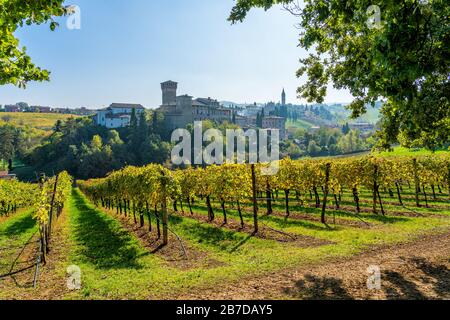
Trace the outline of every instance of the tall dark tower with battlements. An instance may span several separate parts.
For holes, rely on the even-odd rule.
[[[162,96],[162,105],[172,105],[176,104],[177,88],[178,83],[173,81],[167,81],[162,83],[161,82]]]
[[[286,94],[284,88],[283,89],[281,97],[281,102],[283,106],[286,105]]]

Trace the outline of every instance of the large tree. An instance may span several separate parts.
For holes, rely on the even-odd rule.
[[[382,129],[379,133],[381,147],[387,147],[398,141],[399,134],[404,144],[421,144],[432,149],[447,144],[450,140],[450,68],[450,7],[446,0],[347,0],[306,0],[301,4],[295,0],[237,0],[229,18],[232,23],[242,22],[253,7],[263,8],[267,10],[276,4],[281,4],[291,13],[299,17],[300,39],[300,46],[310,52],[308,57],[300,60],[301,66],[297,73],[298,77],[305,75],[309,78],[306,83],[298,88],[298,95],[312,102],[323,102],[330,81],[337,89],[348,89],[355,98],[349,107],[352,111],[352,116],[357,117],[366,112],[366,106],[372,104],[381,99],[385,101],[382,111],[383,118],[381,122]]]
[[[72,11],[72,7],[67,7],[63,6],[64,0],[0,0],[0,85],[12,84],[23,88],[29,81],[45,81],[49,79],[49,71],[42,69],[34,64],[26,52],[26,47],[19,47],[19,41],[14,34],[19,27],[23,27],[24,25],[39,24],[50,22],[50,27],[53,31],[58,24],[54,21],[54,17],[63,15]]]

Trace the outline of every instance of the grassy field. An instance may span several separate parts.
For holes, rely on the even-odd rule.
[[[34,261],[32,252],[37,248],[37,244],[35,242],[35,236],[38,228],[32,214],[32,210],[28,209],[29,210],[19,210],[17,213],[10,217],[0,217],[0,276],[20,270],[28,268],[24,272],[28,282],[32,280],[32,272]],[[0,278],[0,300],[2,297],[3,287],[4,285]]]
[[[301,129],[308,130],[315,125],[313,125],[313,124],[301,119],[294,121],[289,119],[286,124],[286,128],[289,129]]]
[[[0,123],[3,122],[11,123],[20,126],[27,126],[41,130],[46,131],[50,131],[58,120],[66,120],[72,117],[78,117],[78,116],[62,114],[42,113],[0,113]]]
[[[382,245],[391,245],[413,240],[430,233],[437,234],[450,230],[450,207],[446,195],[439,194],[436,200],[429,200],[429,207],[413,208],[413,194],[406,190],[404,195],[405,207],[397,206],[396,199],[383,192],[387,216],[371,214],[370,192],[362,193],[362,214],[355,215],[351,195],[344,192],[340,210],[334,210],[331,202],[327,215],[328,225],[320,224],[320,209],[316,209],[305,196],[306,203],[300,204],[295,198],[291,199],[291,218],[285,219],[282,193],[274,206],[274,214],[270,216],[265,215],[265,205],[260,203],[260,226],[263,231],[261,235],[253,236],[250,231],[252,227],[252,216],[250,203],[244,204],[244,221],[247,228],[240,230],[235,227],[239,218],[236,209],[228,205],[228,225],[222,226],[222,219],[219,203],[213,203],[216,216],[216,223],[206,223],[207,210],[201,201],[196,203],[193,216],[187,213],[172,212],[169,226],[180,237],[187,253],[187,260],[182,252],[181,245],[172,233],[169,246],[164,248],[158,246],[153,217],[153,232],[148,234],[147,229],[134,225],[132,217],[118,216],[115,211],[97,208],[84,197],[78,190],[74,189],[65,210],[66,220],[65,225],[67,241],[54,240],[60,245],[59,254],[50,264],[55,266],[54,272],[60,285],[65,283],[65,269],[70,265],[77,265],[82,270],[82,287],[81,291],[56,290],[52,298],[65,299],[147,299],[174,298],[232,283],[304,265],[321,263],[330,259],[350,257],[369,249]],[[10,245],[12,241],[22,243],[36,229],[28,210],[0,222],[0,247]],[[26,292],[25,297],[39,298],[39,290],[6,287],[0,298],[11,298],[11,294]],[[290,298],[280,292],[279,298]],[[40,286],[47,286],[43,278]],[[52,287],[43,291],[48,295]]]
[[[299,238],[295,241],[272,236],[255,237],[245,230],[239,231],[232,227],[239,218],[236,209],[227,210],[230,227],[219,227],[221,223],[219,204],[214,203],[218,225],[205,223],[207,209],[199,203],[194,207],[195,217],[179,213],[172,213],[170,220],[171,229],[182,238],[189,254],[185,262],[175,237],[171,239],[172,245],[167,251],[159,251],[146,243],[133,230],[124,226],[132,225],[131,216],[126,223],[113,212],[107,212],[97,209],[75,189],[70,203],[72,244],[71,263],[80,266],[84,275],[84,286],[81,292],[69,295],[71,298],[118,299],[176,298],[178,294],[187,294],[193,290],[213,288],[223,283],[238,281],[244,278],[255,277],[294,266],[320,262],[332,258],[352,256],[374,246],[406,242],[424,234],[442,232],[450,229],[450,208],[444,197],[429,202],[429,206],[446,206],[446,209],[419,208],[413,210],[424,216],[410,217],[408,209],[400,209],[394,204],[385,204],[388,216],[363,213],[357,215],[347,210],[331,210],[328,216],[328,225],[322,225],[319,221],[320,210],[312,207],[297,205],[294,198],[291,219],[285,219],[282,213],[284,209],[282,200],[274,206],[275,214],[271,216],[263,216],[265,206],[261,203],[261,228],[268,230],[275,229]],[[245,225],[252,227],[251,207],[247,205],[244,215]],[[364,193],[362,210],[370,208],[370,194]],[[352,205],[350,194],[345,194],[342,206]],[[412,195],[404,201],[412,207]],[[306,220],[304,214],[310,215]],[[389,214],[395,211],[395,216]]]
[[[374,154],[382,156],[388,156],[386,157],[393,156],[419,156],[437,154],[447,153],[450,152],[450,150],[438,150],[434,152],[424,149],[410,149],[402,147],[396,147],[392,150],[394,151],[374,152]]]

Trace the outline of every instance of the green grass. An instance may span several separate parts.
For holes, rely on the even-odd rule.
[[[31,208],[26,210],[20,210],[15,214],[11,214],[13,215],[4,219],[0,224],[0,247],[4,247],[7,243],[11,243],[15,242],[21,243],[21,241],[29,238],[37,229],[36,221],[33,217],[33,211]]]
[[[312,262],[318,262],[331,257],[347,257],[362,251],[371,246],[381,244],[392,244],[411,240],[423,234],[450,230],[450,219],[439,219],[431,217],[386,217],[364,214],[360,217],[375,225],[375,228],[367,229],[341,225],[324,226],[318,222],[302,220],[286,219],[276,216],[260,217],[262,223],[289,233],[307,236],[328,241],[332,243],[324,246],[303,248],[292,244],[257,238],[245,233],[237,232],[224,228],[220,228],[188,218],[171,215],[170,226],[183,240],[187,247],[206,256],[206,260],[188,269],[182,268],[158,255],[153,254],[143,247],[137,238],[126,231],[114,217],[94,207],[78,190],[74,190],[67,208],[71,241],[70,263],[81,267],[83,287],[82,291],[70,294],[65,298],[102,299],[137,299],[174,297],[184,292],[217,286],[228,281],[237,280]],[[336,215],[346,219],[359,219],[347,212],[336,211]],[[198,201],[194,210],[198,213],[206,214],[206,208]],[[237,219],[237,212],[231,209],[227,211],[231,218]],[[251,224],[251,214],[246,212],[245,219],[247,224]],[[221,218],[220,211],[216,204],[216,220]],[[440,210],[439,214],[450,215],[450,210]],[[311,210],[311,215],[318,215],[319,211]],[[445,203],[443,195],[437,203]],[[206,268],[206,261],[215,261]],[[423,213],[431,209],[421,208]],[[331,221],[331,211],[327,216]],[[261,214],[265,211],[261,205]],[[295,210],[305,210],[299,207]]]
[[[386,157],[393,156],[419,156],[437,154],[442,154],[450,152],[449,150],[439,150],[433,153],[434,152],[424,149],[410,149],[402,147],[395,147],[393,151],[378,152],[374,152],[374,154],[382,156],[388,156]]]
[[[308,130],[315,125],[313,125],[313,124],[304,120],[300,119],[299,119],[295,121],[291,120],[288,120],[286,124],[286,128],[289,129],[301,129]]]
[[[37,230],[37,226],[36,221],[33,217],[33,209],[28,209],[26,210],[22,210],[0,222],[0,274],[8,273],[11,264],[21,249],[30,239]]]

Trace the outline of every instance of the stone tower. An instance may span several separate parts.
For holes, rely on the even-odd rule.
[[[281,97],[281,102],[283,106],[286,105],[286,94],[284,88],[283,89]]]
[[[162,105],[172,105],[176,104],[177,88],[178,83],[176,82],[171,81],[168,81],[161,83],[162,95]]]

